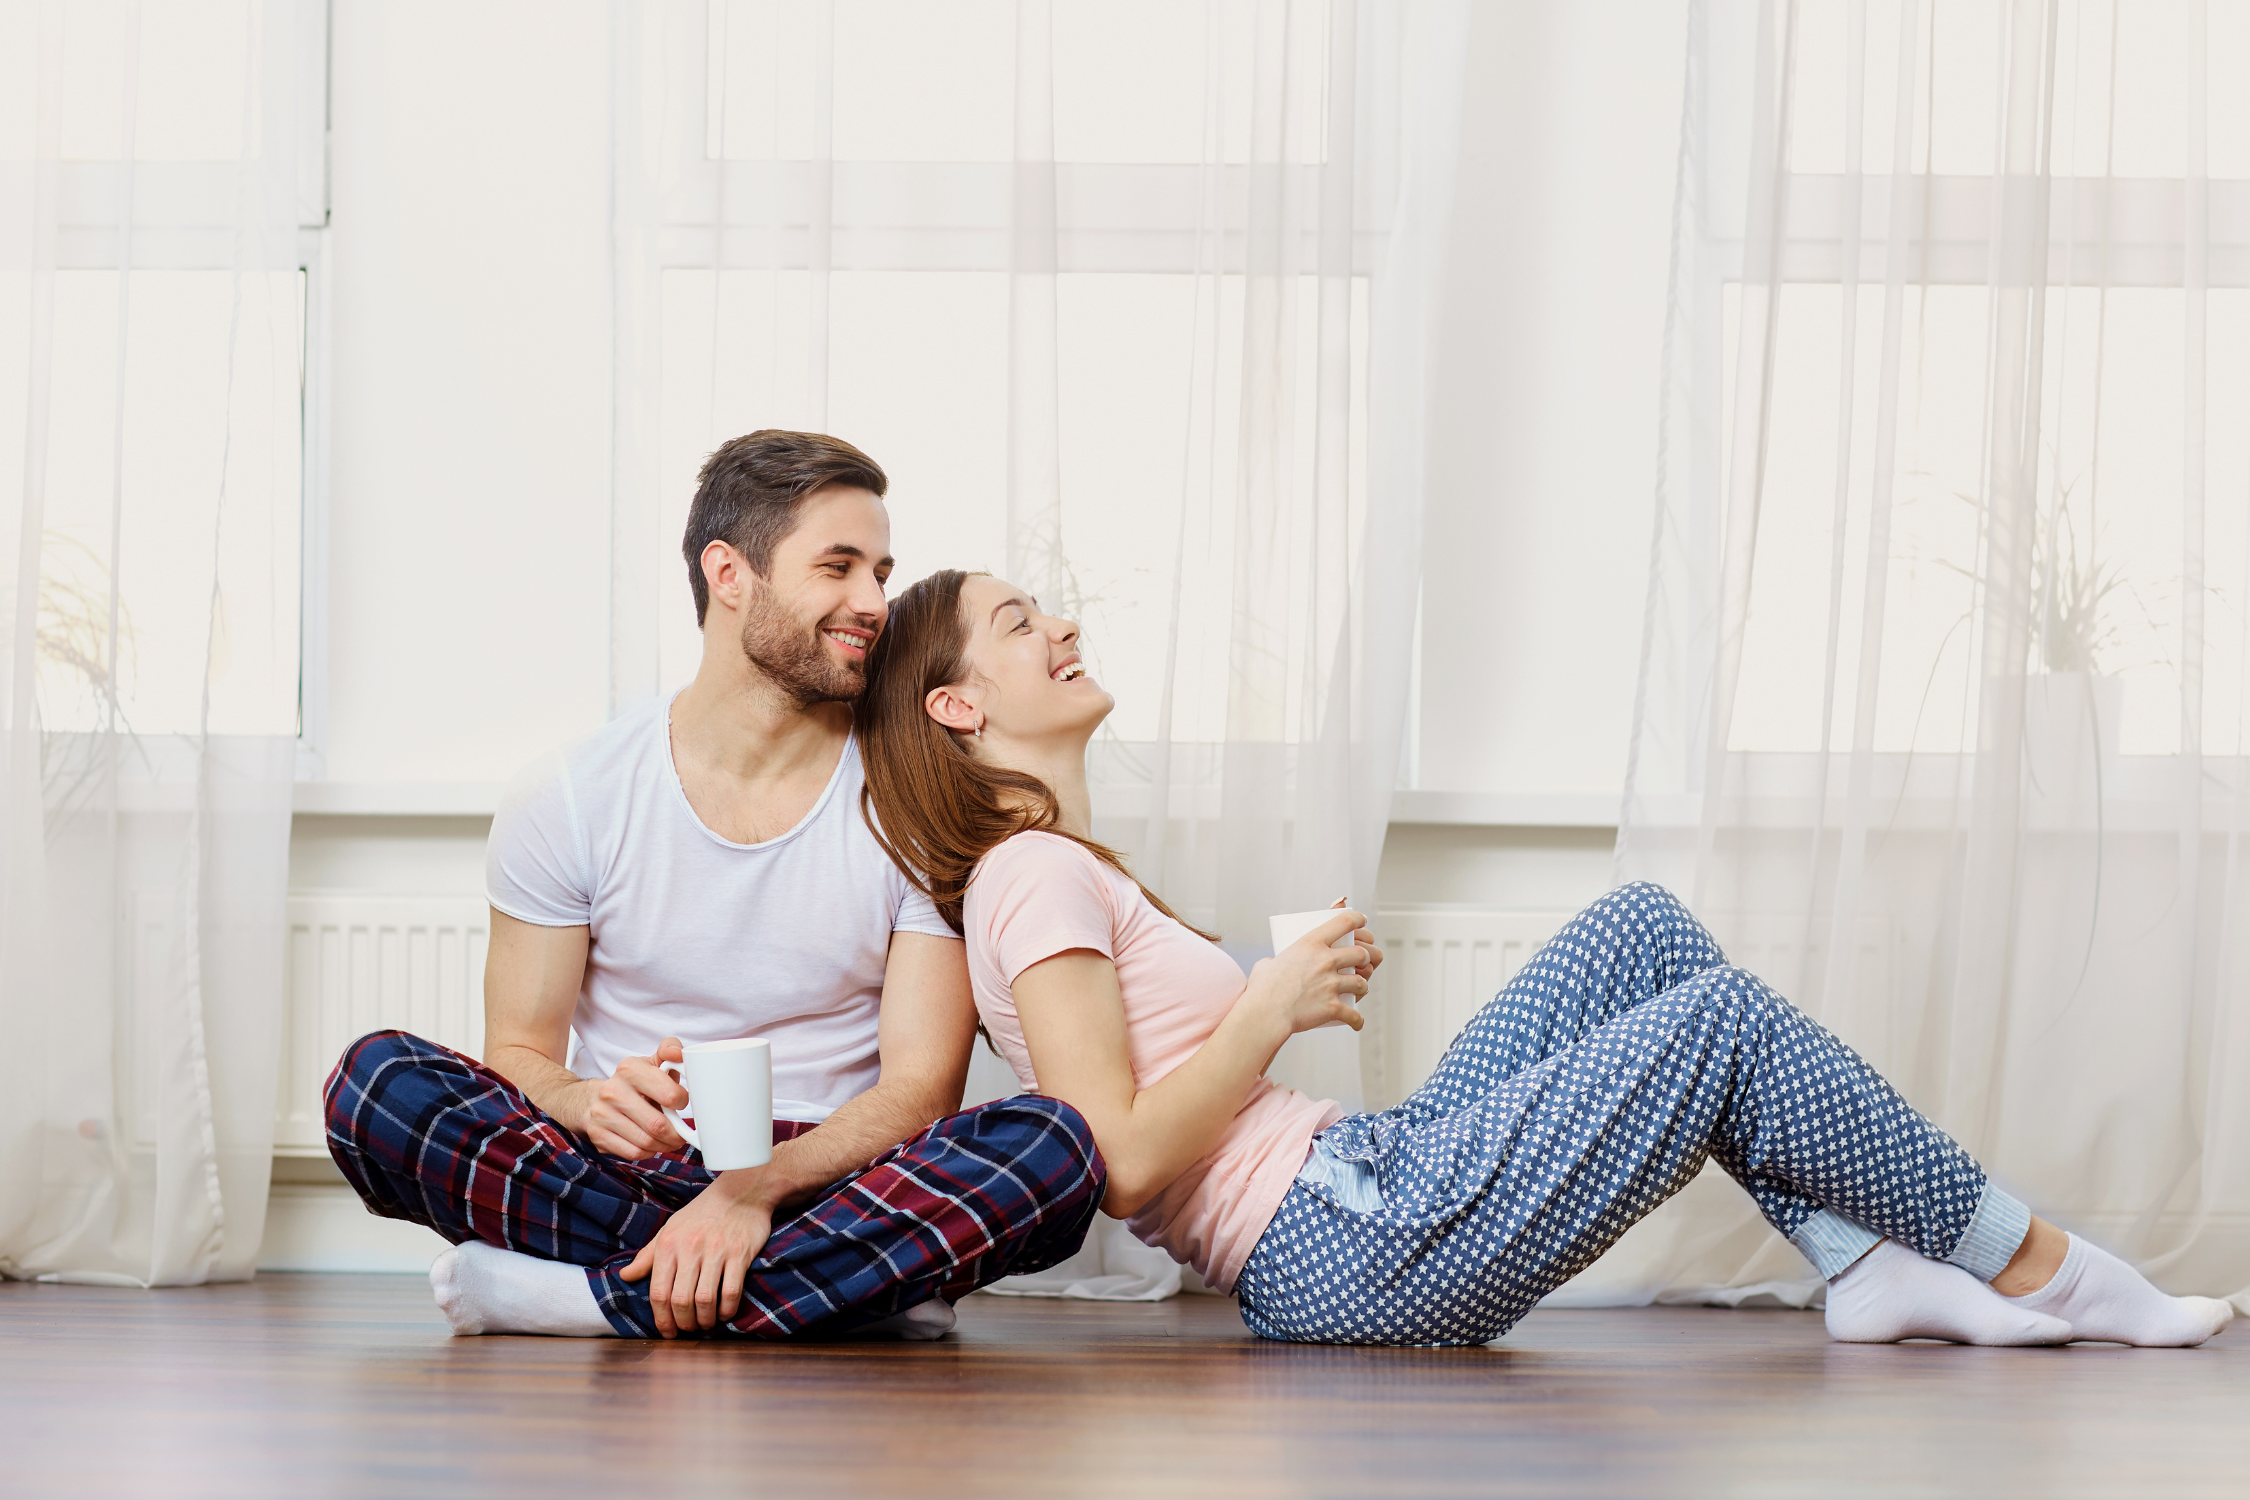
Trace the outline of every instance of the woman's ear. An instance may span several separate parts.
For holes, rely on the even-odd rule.
[[[951,687],[940,687],[931,690],[925,697],[925,709],[928,715],[942,727],[959,734],[973,734],[981,725],[983,716],[981,710]]]

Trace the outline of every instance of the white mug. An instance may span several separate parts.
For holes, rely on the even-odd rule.
[[[690,1124],[680,1112],[667,1107],[664,1112],[684,1141],[700,1150],[705,1166],[714,1172],[759,1166],[772,1161],[772,1083],[770,1042],[756,1037],[683,1046],[685,1063],[659,1063],[688,1089],[695,1124]]]
[[[1322,910],[1273,915],[1268,918],[1273,951],[1277,954],[1337,915],[1339,907]],[[1348,933],[1331,945],[1334,949],[1354,946],[1354,933]],[[1332,1021],[1323,1026],[1342,1026],[1342,1021]]]

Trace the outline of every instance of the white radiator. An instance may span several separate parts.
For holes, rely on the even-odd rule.
[[[380,895],[355,892],[301,891],[289,895],[284,1030],[275,1147],[278,1156],[325,1156],[321,1088],[347,1043],[369,1032],[394,1026],[476,1057],[483,1042],[483,978],[488,937],[488,909],[481,897]]]
[[[1373,936],[1386,955],[1369,994],[1369,1024],[1361,1034],[1362,1078],[1371,1108],[1396,1104],[1427,1078],[1454,1037],[1572,914],[1433,906],[1384,908],[1378,912]]]
[[[1362,1082],[1373,1109],[1396,1104],[1426,1079],[1458,1032],[1574,914],[1430,906],[1387,908],[1378,911],[1374,938],[1386,953],[1369,998],[1369,1024],[1361,1035]],[[1897,1051],[1897,1039],[1888,1034],[1901,933],[1888,918],[1870,917],[1860,922],[1849,978],[1850,1000],[1805,1007],[1882,1067]],[[1731,962],[1757,974],[1793,1000],[1804,1003],[1823,967],[1820,943],[1806,944],[1801,920],[1770,914],[1718,914],[1711,923]]]

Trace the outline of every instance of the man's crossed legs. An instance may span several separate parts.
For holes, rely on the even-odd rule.
[[[457,1245],[475,1241],[582,1268],[601,1313],[621,1337],[657,1337],[647,1280],[629,1284],[618,1275],[665,1222],[710,1183],[713,1175],[688,1158],[667,1156],[636,1162],[607,1156],[550,1118],[504,1079],[463,1055],[399,1031],[383,1031],[352,1043],[326,1085],[330,1153],[372,1213],[427,1225]],[[744,1281],[740,1311],[715,1334],[767,1339],[848,1332],[938,1297],[948,1304],[1004,1276],[1048,1268],[1077,1251],[1104,1194],[1105,1170],[1087,1124],[1069,1104],[1029,1094],[998,1101],[945,1118],[777,1224]],[[777,1138],[793,1131],[789,1122],[776,1121]]]

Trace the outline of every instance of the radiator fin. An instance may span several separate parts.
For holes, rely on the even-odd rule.
[[[489,932],[488,908],[479,897],[398,896],[347,892],[294,892],[289,896],[284,1034],[276,1125],[276,1152],[285,1155],[325,1154],[321,1093],[326,1079],[347,1043],[372,1031],[396,1027],[473,1056],[481,1056],[483,1041],[483,976]]]

